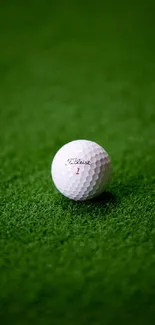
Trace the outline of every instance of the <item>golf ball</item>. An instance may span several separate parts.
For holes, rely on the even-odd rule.
[[[111,165],[110,158],[108,154],[101,146],[94,142],[86,140],[76,140],[68,143],[61,147],[54,157],[51,166],[51,175],[54,183],[57,189],[65,196],[73,200],[78,201],[87,200],[92,198],[102,193],[104,190],[109,180],[111,172]]]

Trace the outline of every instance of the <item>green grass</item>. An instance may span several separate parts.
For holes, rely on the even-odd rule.
[[[8,1],[0,5],[0,204],[0,320],[2,324],[23,325],[27,324],[110,325],[116,324],[149,325],[155,323],[155,204],[154,200],[155,180],[155,142],[154,138],[155,112],[155,47],[154,38],[155,28],[153,3],[141,4],[137,2],[132,4],[111,3],[103,5],[100,1],[87,5],[77,1],[53,4],[47,1],[22,4],[18,1]],[[113,167],[113,178],[105,194],[91,202],[75,203],[61,196],[54,188],[50,174],[50,164],[55,153],[65,142],[81,138],[93,140],[104,146],[111,156]]]

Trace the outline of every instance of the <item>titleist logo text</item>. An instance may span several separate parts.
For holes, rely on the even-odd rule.
[[[84,165],[91,165],[91,162],[89,160],[85,160],[78,158],[69,158],[68,160],[67,158],[67,163],[70,165],[74,164],[75,165],[79,165],[77,164]]]

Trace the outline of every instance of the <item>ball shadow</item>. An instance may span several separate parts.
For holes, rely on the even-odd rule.
[[[70,207],[71,212],[72,210],[72,215],[80,217],[84,217],[85,216],[93,219],[96,218],[106,218],[107,215],[110,211],[110,213],[115,210],[115,206],[117,205],[117,199],[116,195],[109,191],[105,191],[107,192],[104,192],[100,195],[92,199],[84,201],[72,202],[71,201],[69,205]]]
[[[91,203],[94,204],[106,204],[108,203],[115,204],[117,200],[117,198],[115,194],[109,191],[106,191],[104,192],[98,196],[90,200]]]

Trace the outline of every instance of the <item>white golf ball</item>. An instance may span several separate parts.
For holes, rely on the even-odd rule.
[[[76,140],[68,143],[63,146],[56,154],[52,162],[51,167],[51,175],[54,183],[57,189],[65,196],[73,200],[78,201],[87,200],[92,198],[102,193],[104,190],[109,180],[111,172],[111,164],[109,155],[107,153],[101,146],[94,142],[86,140]]]

